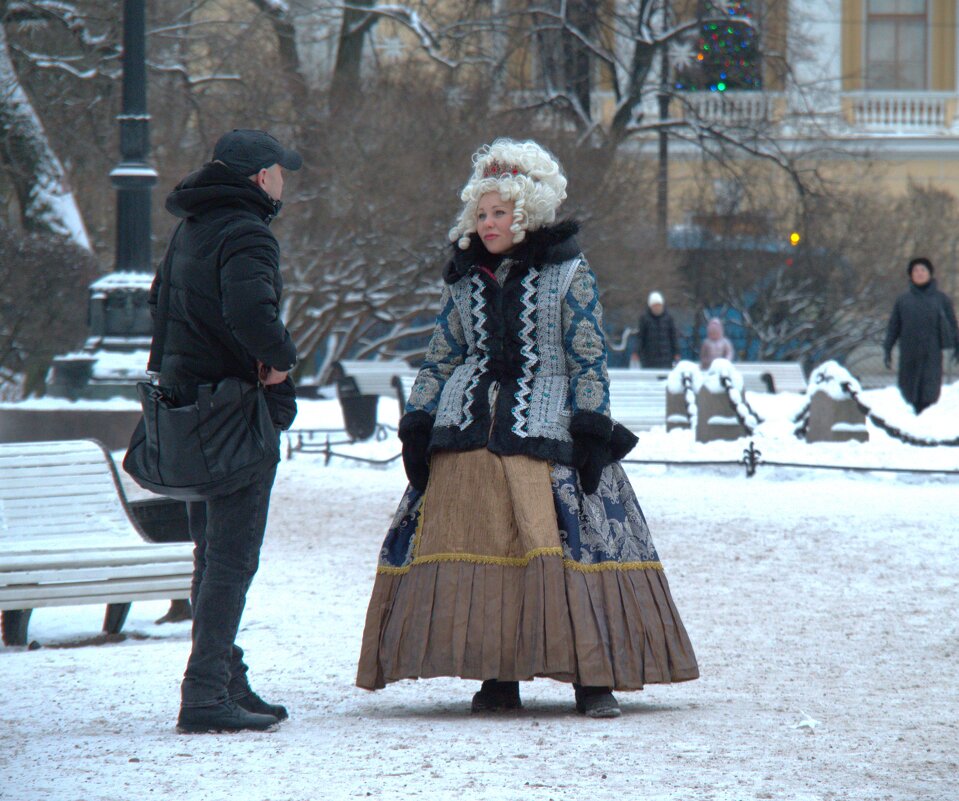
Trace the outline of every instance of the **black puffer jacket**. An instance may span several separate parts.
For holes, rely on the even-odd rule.
[[[642,368],[659,368],[668,369],[672,367],[675,358],[679,353],[679,345],[677,332],[675,324],[668,311],[664,309],[661,315],[654,315],[649,309],[640,316],[638,339],[638,354]]]
[[[279,315],[282,282],[279,269],[280,248],[268,225],[278,207],[257,184],[213,161],[183,180],[167,198],[166,209],[183,220],[171,239],[167,256],[171,258],[170,299],[160,381],[163,386],[184,388],[235,377],[251,382],[257,381],[256,360],[283,372],[292,369],[296,360],[295,346]],[[151,312],[155,314],[162,280],[158,271],[150,293]]]

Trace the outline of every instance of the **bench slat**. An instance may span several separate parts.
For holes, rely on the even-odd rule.
[[[64,568],[83,568],[95,566],[116,567],[139,564],[192,563],[192,545],[186,543],[156,544],[144,543],[137,547],[106,547],[78,548],[72,551],[66,552],[61,549],[54,551],[25,551],[4,554],[0,576],[0,582],[4,581],[6,571],[25,571]]]
[[[100,496],[70,496],[64,497],[48,496],[44,499],[26,498],[2,498],[5,516],[10,520],[30,517],[39,514],[51,522],[58,516],[67,516],[72,511],[75,515],[104,517],[111,516],[118,520],[127,520],[126,513],[118,500],[106,497]]]
[[[43,585],[0,587],[0,607],[11,608],[10,603],[21,603],[46,598],[87,597],[96,597],[106,594],[118,594],[129,593],[133,595],[142,590],[157,591],[164,589],[175,589],[184,585],[185,574],[155,577],[142,577],[135,579],[123,579],[88,582],[68,582]]]
[[[189,599],[190,595],[189,587],[178,586],[174,588],[165,587],[154,589],[143,588],[134,594],[128,591],[112,592],[105,591],[99,596],[82,595],[28,599],[12,597],[0,604],[0,609],[31,609],[82,605],[123,603],[156,600]]]
[[[3,531],[3,538],[0,542],[7,539],[14,541],[26,538],[43,537],[49,539],[62,540],[76,537],[77,532],[91,532],[103,531],[112,537],[121,536],[132,542],[143,542],[142,538],[135,532],[136,540],[132,538],[128,522],[112,513],[98,514],[77,513],[72,516],[64,513],[47,513],[41,508],[37,508],[33,514],[4,515],[6,522],[0,524],[0,531]],[[43,520],[38,520],[38,515],[44,515]]]
[[[115,485],[110,476],[62,473],[28,475],[23,473],[11,476],[12,471],[4,471],[0,483],[0,493],[7,497],[19,497],[43,493],[53,489],[68,495],[80,495],[113,489]]]
[[[192,572],[192,563],[181,560],[175,562],[157,563],[151,561],[144,563],[130,565],[90,567],[86,568],[63,567],[40,570],[6,572],[0,573],[0,588],[6,589],[21,586],[58,583],[104,581],[145,577],[174,576]]]
[[[189,589],[185,575],[102,582],[45,585],[31,588],[26,587],[0,588],[0,609],[21,609],[55,605],[69,605],[80,602],[89,603],[113,603],[112,599],[123,601],[137,600],[146,593],[159,598],[189,597]]]

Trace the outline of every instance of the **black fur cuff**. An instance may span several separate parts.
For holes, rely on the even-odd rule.
[[[607,416],[594,412],[580,411],[573,415],[570,426],[570,434],[576,439],[583,435],[595,438],[604,442],[609,442],[613,429],[612,420]]]
[[[613,461],[618,461],[622,459],[635,447],[638,442],[638,437],[631,431],[618,422],[614,424],[610,441],[610,453]]]
[[[434,419],[429,413],[421,410],[414,410],[403,415],[399,423],[398,432],[398,436],[401,441],[405,443],[410,440],[421,438],[424,434],[428,438],[432,431]]]

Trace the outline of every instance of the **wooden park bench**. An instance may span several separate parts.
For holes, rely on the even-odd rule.
[[[408,397],[403,391],[403,381],[408,389],[418,372],[406,363],[398,360],[379,361],[367,360],[340,360],[333,364],[333,377],[337,387],[338,396],[342,398],[345,392],[353,391],[362,396],[383,396],[397,399],[401,415]]]
[[[382,426],[377,423],[377,406],[380,396],[397,399],[399,414],[403,414],[408,394],[418,372],[406,363],[398,360],[341,360],[334,363],[332,374],[343,414],[346,431],[352,440],[365,440],[380,432]]]
[[[111,635],[121,631],[132,601],[189,598],[193,568],[192,545],[184,543],[151,543],[130,510],[111,455],[94,439],[50,442],[0,444],[0,605],[4,644],[26,644],[28,621],[33,608],[90,604],[107,604],[103,630]]]
[[[757,392],[805,392],[807,384],[805,374],[800,362],[734,362],[733,365],[743,378],[745,390]]]
[[[633,431],[640,431],[664,425],[666,421],[666,380],[670,370],[611,368],[608,370],[610,381],[610,408],[612,418]]]
[[[418,371],[402,361],[340,360],[333,364],[331,374],[343,416],[344,426],[339,429],[308,429],[294,428],[287,432],[287,458],[291,460],[297,452],[325,453],[329,459],[330,450],[333,446],[367,440],[375,436],[378,441],[388,438],[391,427],[377,421],[379,397],[395,398],[398,404],[401,417]],[[335,440],[344,430],[347,440]]]

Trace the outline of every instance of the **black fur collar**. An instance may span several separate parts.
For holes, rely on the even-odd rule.
[[[495,270],[503,260],[509,258],[527,266],[558,264],[573,258],[581,252],[576,237],[580,224],[574,220],[566,220],[528,233],[522,242],[507,253],[495,256],[488,252],[475,232],[470,235],[470,247],[466,250],[461,250],[456,242],[452,243],[453,255],[445,267],[443,277],[449,285],[467,275],[480,265]]]

